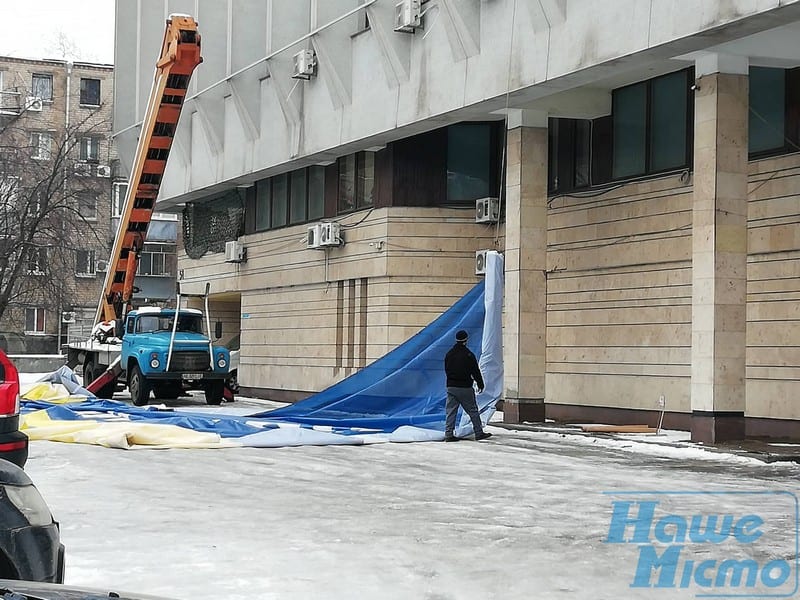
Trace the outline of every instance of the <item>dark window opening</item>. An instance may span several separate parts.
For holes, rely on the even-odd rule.
[[[614,90],[612,94],[612,115],[591,120],[556,118],[549,119],[548,194],[561,194],[605,184],[613,180],[640,177],[689,168],[692,161],[693,129],[693,98],[690,87],[693,79],[693,69],[687,69]]]
[[[80,104],[95,106],[100,106],[100,79],[89,79],[81,78],[80,83]]]
[[[374,152],[359,152],[339,158],[338,163],[338,194],[337,213],[344,213],[372,206],[374,201],[375,179]]]
[[[750,158],[757,158],[791,152],[800,151],[800,68],[790,69],[759,67],[751,67],[749,71],[749,130],[748,145]]]

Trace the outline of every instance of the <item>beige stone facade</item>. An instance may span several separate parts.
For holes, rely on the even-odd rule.
[[[394,30],[395,1],[377,0],[366,8],[369,26],[355,26],[352,2],[273,1],[251,12],[246,24],[214,2],[199,0],[197,17],[227,21],[229,35],[210,39],[203,52],[217,57],[199,70],[196,94],[188,99],[158,206],[177,212],[238,193],[244,217],[236,240],[248,250],[246,263],[225,262],[221,246],[199,258],[179,257],[183,285],[210,286],[228,338],[241,340],[240,382],[247,393],[293,401],[351,375],[417,333],[480,279],[473,273],[476,249],[499,249],[505,253],[504,356],[504,410],[509,422],[543,419],[656,424],[663,406],[665,426],[691,429],[696,440],[717,441],[749,435],[800,436],[800,409],[795,404],[800,378],[800,282],[800,57],[795,40],[800,21],[800,3],[740,3],[734,15],[726,2],[618,2],[612,12],[601,2],[548,2],[516,11],[517,2],[449,3],[446,16],[413,35]],[[501,224],[479,224],[469,206],[480,194],[451,203],[451,185],[481,162],[490,174],[483,195],[500,197]],[[132,147],[144,92],[142,73],[132,66],[121,75],[126,92],[118,139]],[[148,31],[174,3],[135,7],[119,0],[118,49],[130,47],[123,32]],[[292,222],[286,178],[307,185],[324,168],[324,202]],[[324,250],[306,248],[307,227],[317,221],[336,221],[344,229],[345,245]],[[318,54],[317,73],[292,82],[292,54],[308,46]],[[458,127],[494,126],[486,141],[461,154]],[[349,192],[368,181],[370,201],[360,205]],[[361,177],[360,160],[375,165],[369,177]],[[285,203],[277,213],[271,206],[276,193]]]

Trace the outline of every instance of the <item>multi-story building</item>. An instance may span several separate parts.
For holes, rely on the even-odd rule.
[[[34,285],[32,290],[13,299],[0,322],[0,340],[12,352],[56,352],[61,344],[77,339],[87,339],[93,325],[113,238],[127,187],[126,170],[118,159],[112,140],[113,66],[56,60],[31,60],[0,57],[0,128],[0,146],[8,151],[13,129],[22,145],[17,148],[19,158],[24,152],[25,159],[16,161],[8,171],[28,171],[27,177],[35,184],[57,174],[64,177],[64,184],[51,194],[65,197],[64,203],[74,209],[74,219],[62,212],[63,243],[55,244],[49,239],[41,245],[41,265],[24,275]],[[177,221],[175,215],[157,215],[142,253],[137,284],[141,291],[140,297],[151,302],[163,302],[173,297],[176,272]]]
[[[30,285],[30,291],[11,299],[0,324],[4,345],[12,352],[53,353],[71,335],[79,335],[90,327],[96,310],[102,279],[102,263],[109,253],[111,188],[115,161],[111,146],[111,99],[113,95],[113,66],[53,60],[34,60],[0,57],[1,123],[0,138],[8,156],[10,141],[16,139],[18,144],[3,176],[27,180],[28,188],[42,188],[41,206],[64,205],[53,216],[57,221],[46,226],[61,229],[59,238],[42,233],[41,246],[37,251],[37,265],[24,274],[19,286]],[[57,185],[47,185],[49,179],[62,179]]]
[[[798,349],[800,276],[800,86],[800,2],[697,0],[540,1],[402,0],[210,0],[133,3],[117,0],[115,123],[121,154],[132,154],[166,15],[193,10],[202,31],[204,62],[195,73],[162,187],[159,209],[184,213],[184,247],[177,264],[185,285],[210,283],[229,335],[241,336],[240,382],[246,392],[282,399],[301,398],[352,373],[410,337],[477,282],[475,251],[493,247],[505,252],[504,357],[504,417],[510,421],[552,418],[631,423],[651,419],[665,403],[665,426],[689,429],[698,441],[756,435],[800,435],[800,353]],[[344,243],[320,247],[308,226],[333,222],[343,230]],[[247,251],[247,262],[227,262],[224,242],[237,240]],[[494,203],[501,218],[476,220],[476,207]]]

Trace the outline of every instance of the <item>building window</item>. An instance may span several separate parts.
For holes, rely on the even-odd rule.
[[[94,276],[95,272],[95,250],[76,250],[76,265],[75,272],[77,276]]]
[[[324,195],[325,171],[323,167],[319,166],[313,166],[308,168],[308,220],[312,221],[320,219],[324,216]]]
[[[548,125],[548,158],[549,162],[548,177],[548,191],[553,192],[568,191],[589,187],[592,181],[591,162],[592,121],[580,119],[550,118]]]
[[[306,169],[301,169],[292,172],[290,180],[290,204],[289,223],[294,224],[306,222],[308,217],[307,194],[308,190],[307,185],[307,173]]]
[[[17,208],[18,202],[20,181],[18,177],[10,176],[0,177],[0,208],[5,211],[13,211]]]
[[[751,158],[755,158],[800,150],[800,68],[786,70],[777,68],[751,67],[749,73],[749,153]]]
[[[368,207],[373,205],[374,182],[374,152],[360,152],[339,158],[338,163],[339,178],[337,212],[342,213]]]
[[[80,83],[80,104],[85,105],[96,106],[100,105],[100,79],[93,79],[81,78]]]
[[[45,101],[52,101],[53,97],[53,82],[52,75],[48,74],[32,74],[32,83],[31,88],[32,96],[40,98]]]
[[[612,127],[613,131],[612,174],[614,179],[618,179],[655,173],[687,167],[690,161],[691,125],[692,112],[689,94],[689,70],[685,70],[614,90],[612,98]]]
[[[52,135],[48,133],[38,132],[31,132],[30,139],[32,150],[32,158],[39,160],[48,160],[51,158],[52,140]]]
[[[137,273],[138,275],[157,276],[172,276],[176,274],[177,270],[177,250],[175,245],[165,244],[151,244],[145,243],[142,253],[140,255]]]
[[[272,180],[271,205],[271,228],[277,228],[287,225],[288,207],[289,179],[288,174],[284,173],[273,177]]]
[[[80,160],[88,162],[97,162],[99,159],[99,138],[91,137],[85,137],[80,139]]]
[[[25,308],[25,333],[45,333],[45,309],[39,307]]]
[[[28,267],[27,271],[28,275],[35,275],[37,276],[45,274],[47,263],[47,255],[46,248],[35,248],[30,251],[28,258]]]
[[[123,211],[128,188],[128,184],[125,182],[115,182],[112,186],[112,216],[117,217],[121,216]]]
[[[90,192],[85,192],[78,195],[78,213],[86,220],[93,221],[97,219],[97,194]]]
[[[264,179],[256,182],[255,219],[255,227],[256,231],[261,231],[269,229],[271,225],[272,196],[271,195],[271,179]]]
[[[463,123],[447,127],[447,203],[470,203],[477,199],[490,196],[492,140],[490,123]]]
[[[306,222],[322,218],[324,214],[324,197],[325,169],[320,166],[313,166],[255,182],[252,224],[254,231],[263,231]]]

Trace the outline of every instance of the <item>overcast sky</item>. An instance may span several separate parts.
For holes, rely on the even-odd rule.
[[[0,21],[0,55],[22,58],[64,58],[86,62],[113,63],[114,23],[114,0],[31,0],[20,2],[13,0],[0,0],[3,15]]]

